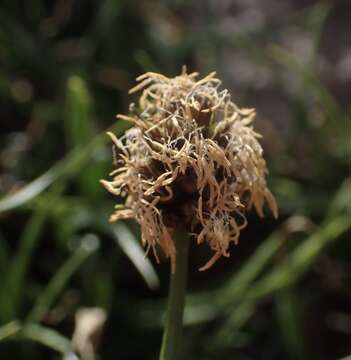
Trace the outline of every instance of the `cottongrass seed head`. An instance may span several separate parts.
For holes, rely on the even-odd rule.
[[[118,118],[131,122],[133,126],[119,139],[109,132],[113,145],[115,170],[111,173],[112,181],[100,181],[110,193],[127,198],[124,205],[117,205],[114,214],[109,218],[112,222],[122,219],[135,218],[141,227],[142,241],[148,252],[152,248],[157,260],[157,247],[161,248],[166,256],[170,258],[172,270],[174,272],[176,252],[172,237],[174,230],[180,228],[195,236],[198,244],[206,242],[215,253],[200,270],[207,270],[221,256],[229,257],[229,247],[231,242],[237,243],[241,231],[247,224],[245,212],[254,207],[259,216],[263,217],[263,207],[266,202],[275,217],[278,212],[276,202],[266,183],[267,170],[262,149],[258,141],[260,135],[254,131],[251,124],[255,116],[255,109],[241,109],[232,101],[228,90],[219,90],[221,81],[215,77],[214,72],[199,80],[197,72],[188,74],[184,66],[181,75],[171,78],[155,73],[149,72],[137,78],[139,84],[130,90],[130,94],[142,90],[138,106],[131,104],[129,115],[117,115]]]

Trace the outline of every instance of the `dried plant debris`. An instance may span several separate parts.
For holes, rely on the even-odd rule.
[[[107,319],[107,315],[105,311],[101,308],[81,308],[76,312],[75,319],[75,328],[74,333],[72,339],[72,343],[73,347],[77,352],[80,356],[80,360],[92,360],[96,359],[95,352],[100,340],[105,323]]]
[[[107,190],[117,196],[127,197],[124,206],[118,205],[110,220],[115,221],[122,219],[135,218],[141,226],[142,241],[148,250],[152,249],[157,259],[156,247],[160,246],[167,257],[171,259],[172,269],[174,271],[176,252],[171,235],[176,227],[181,227],[196,237],[198,245],[206,241],[214,252],[213,257],[199,270],[207,270],[221,256],[229,257],[229,246],[231,242],[237,243],[241,231],[247,224],[244,212],[254,206],[259,216],[263,217],[263,207],[266,202],[275,217],[278,212],[276,202],[266,183],[267,168],[262,149],[258,141],[260,135],[254,131],[251,124],[255,116],[255,109],[240,109],[231,99],[228,91],[219,89],[221,82],[213,73],[197,81],[198,73],[187,73],[184,67],[182,74],[173,78],[169,78],[163,75],[149,72],[137,78],[139,84],[130,90],[130,93],[142,90],[138,106],[131,104],[129,115],[117,115],[118,118],[131,122],[134,126],[119,139],[109,132],[113,145],[115,170],[111,173],[112,181],[101,181]]]

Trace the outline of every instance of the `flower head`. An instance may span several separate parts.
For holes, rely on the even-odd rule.
[[[182,74],[171,79],[163,75],[149,72],[137,78],[138,83],[130,92],[142,91],[137,107],[131,103],[129,116],[118,114],[117,118],[130,121],[134,125],[119,139],[109,132],[113,144],[116,169],[111,173],[112,181],[101,181],[107,190],[116,195],[126,197],[125,206],[118,206],[109,220],[114,221],[129,218],[135,218],[141,226],[142,241],[148,250],[152,248],[157,259],[156,249],[159,245],[170,260],[174,271],[176,253],[171,234],[175,228],[180,226],[196,237],[198,244],[206,242],[214,252],[213,256],[200,270],[208,269],[220,256],[229,256],[229,247],[231,242],[237,243],[241,231],[247,224],[245,212],[254,207],[259,216],[263,217],[263,207],[266,202],[274,216],[277,217],[277,206],[273,196],[267,187],[266,180],[267,169],[262,149],[258,141],[260,135],[254,131],[251,124],[255,116],[255,109],[240,109],[231,99],[228,90],[218,90],[221,83],[213,73],[197,81],[198,73],[188,74],[184,67]]]

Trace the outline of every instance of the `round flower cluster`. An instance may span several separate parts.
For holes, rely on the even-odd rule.
[[[228,91],[218,89],[221,83],[213,73],[197,81],[198,73],[188,74],[184,67],[182,74],[173,78],[169,78],[157,73],[147,73],[136,79],[140,83],[129,92],[142,91],[138,106],[131,104],[129,116],[118,114],[117,118],[130,121],[134,125],[119,139],[109,132],[113,145],[116,170],[111,173],[112,181],[101,181],[107,190],[118,196],[127,197],[124,206],[118,205],[110,220],[115,221],[128,218],[135,218],[141,226],[142,242],[148,248],[153,250],[157,259],[156,247],[160,247],[170,260],[174,272],[176,251],[172,238],[172,233],[176,228],[180,228],[195,236],[198,244],[206,242],[214,252],[213,256],[200,270],[208,269],[220,256],[229,256],[229,246],[231,242],[237,243],[242,229],[247,225],[245,211],[254,206],[259,216],[263,217],[263,208],[265,201],[275,217],[277,216],[277,206],[273,196],[267,187],[266,180],[267,169],[262,149],[257,139],[261,136],[253,130],[251,124],[255,116],[255,109],[240,109],[231,99]]]

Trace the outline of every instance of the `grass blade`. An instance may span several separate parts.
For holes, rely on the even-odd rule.
[[[0,231],[0,273],[5,273],[5,272],[8,268],[7,269],[9,257],[9,250],[5,239],[2,233]]]
[[[86,235],[82,240],[80,245],[71,256],[56,273],[42,293],[39,297],[33,308],[28,316],[28,322],[39,322],[47,312],[74,273],[75,273],[86,259],[90,256],[92,252],[96,251],[99,245],[99,239],[94,235]]]
[[[308,238],[297,248],[293,252],[282,264],[277,266],[250,291],[249,297],[259,298],[272,292],[295,283],[308,270],[310,266],[322,252],[326,247],[330,245],[348,230],[351,228],[351,219],[349,215],[342,215],[325,224],[320,230]]]
[[[12,336],[17,334],[20,330],[21,327],[19,322],[16,320],[15,320],[0,327],[0,342]]]
[[[281,47],[273,45],[269,48],[268,53],[274,61],[286,67],[298,76],[302,80],[307,91],[314,95],[323,108],[329,119],[342,135],[345,135],[344,131],[350,131],[350,122],[348,116],[340,107],[336,101],[316,76],[311,71],[308,67],[302,65],[295,61],[291,55]]]
[[[52,329],[36,324],[28,324],[23,327],[20,332],[20,336],[25,339],[31,340],[37,342],[65,355],[73,352],[72,348],[71,341],[56,331]]]
[[[20,305],[23,286],[30,261],[32,258],[32,254],[39,238],[40,233],[47,217],[49,213],[49,210],[60,194],[62,190],[61,184],[59,184],[52,192],[46,201],[38,205],[38,207],[30,219],[21,236],[18,250],[9,267],[5,281],[5,283],[0,294],[0,319],[9,320],[15,316]]]
[[[83,147],[78,147],[70,152],[49,170],[35,180],[13,194],[6,196],[0,200],[0,213],[3,212],[12,210],[24,204],[33,199],[44,191],[53,183],[57,180],[62,178],[66,180],[79,173],[90,157],[93,151],[99,146],[108,142],[109,140],[104,131],[95,137],[89,144]],[[117,136],[123,133],[130,125],[120,120],[117,124],[107,129],[106,131],[114,131]]]
[[[219,300],[224,304],[232,303],[233,299],[237,299],[241,297],[241,295],[245,293],[247,289],[268,263],[279,248],[284,240],[281,230],[279,230],[270,235],[269,237],[255,252],[246,263],[243,268],[228,281],[227,285],[222,292],[221,296],[218,297],[222,300]]]
[[[329,222],[317,232],[306,239],[301,245],[296,248],[288,258],[278,265],[267,275],[263,279],[252,285],[250,289],[244,294],[239,304],[226,319],[224,324],[213,338],[213,344],[220,344],[223,339],[232,338],[233,334],[243,326],[254,311],[257,302],[264,297],[276,291],[295,284],[308,269],[327,246],[331,244],[347,231],[351,229],[351,216],[343,215]]]
[[[201,308],[206,303],[205,312],[208,315],[200,317],[202,321],[207,321],[217,316],[229,305],[238,300],[245,294],[252,283],[268,264],[276,253],[284,241],[284,237],[281,229],[278,229],[267,238],[259,247],[239,271],[230,278],[221,289],[210,294],[202,295],[188,296],[187,305],[185,311],[185,322],[191,322],[191,318],[199,318],[195,316]],[[283,223],[282,228],[288,224],[289,220],[284,225]],[[212,309],[208,308],[208,304],[211,304]],[[291,217],[290,220],[295,218]]]
[[[121,222],[117,222],[119,223],[114,224],[112,228],[117,242],[118,244],[130,260],[134,265],[140,274],[143,278],[150,289],[157,289],[159,286],[159,280],[157,275],[149,259],[145,257],[145,253],[141,246],[133,234],[126,225]]]
[[[306,359],[305,347],[299,311],[298,310],[298,303],[295,294],[291,288],[286,288],[277,292],[275,296],[275,301],[276,313],[281,334],[285,345],[287,358],[294,360],[301,360]]]
[[[2,288],[0,294],[0,318],[5,321],[8,321],[16,315],[18,307],[20,303],[20,298],[24,280],[27,269],[31,256],[33,250],[45,217],[42,212],[36,212],[32,217],[23,232],[18,253],[12,262],[8,271],[4,286]]]
[[[4,198],[0,200],[0,212],[8,211],[18,207],[33,199],[43,191],[56,180],[60,171],[60,166],[54,166],[54,167],[27,185],[22,188],[12,195],[9,195]]]
[[[86,145],[92,137],[93,130],[92,127],[92,109],[91,98],[87,88],[86,84],[82,78],[76,75],[69,78],[67,84],[67,90],[64,122],[66,142],[69,148],[74,148],[78,146]]]

